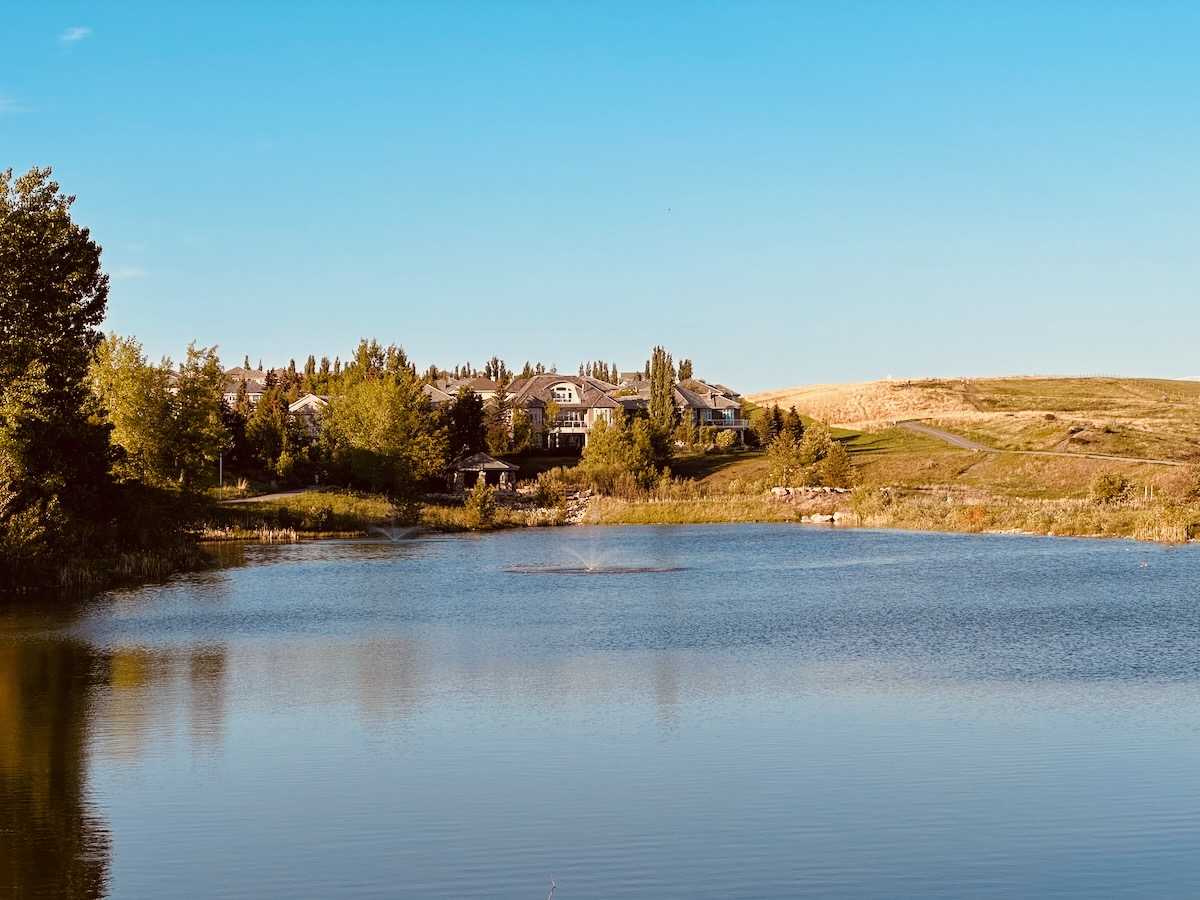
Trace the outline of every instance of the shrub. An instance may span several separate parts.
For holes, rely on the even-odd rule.
[[[536,484],[535,495],[535,500],[539,507],[557,507],[565,504],[566,498],[566,487],[561,476],[561,469],[555,469],[539,473]]]
[[[1124,475],[1105,470],[1098,473],[1093,480],[1091,486],[1091,498],[1098,503],[1112,505],[1120,503],[1129,498],[1132,491],[1132,485]]]
[[[717,433],[715,442],[718,448],[722,450],[729,450],[733,448],[737,440],[735,431],[729,430],[723,430]]]
[[[495,497],[496,489],[488,485],[484,478],[480,477],[464,503],[467,527],[475,530],[488,529],[494,525],[496,516]]]

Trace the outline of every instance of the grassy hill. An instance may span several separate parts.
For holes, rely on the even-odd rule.
[[[765,392],[748,398],[762,407],[777,403],[784,409],[794,405],[801,413],[856,432],[885,433],[896,421],[917,420],[999,449],[1049,451],[1126,456],[1187,462],[1200,460],[1200,382],[1178,380],[1099,378],[938,379],[810,386]]]

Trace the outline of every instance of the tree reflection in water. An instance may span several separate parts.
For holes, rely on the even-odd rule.
[[[85,898],[106,894],[111,852],[107,827],[86,800],[87,707],[89,683],[106,666],[96,653],[84,645],[52,635],[14,640],[0,617],[0,849],[0,898]]]

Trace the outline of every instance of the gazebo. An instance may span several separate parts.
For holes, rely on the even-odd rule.
[[[461,491],[473,488],[480,477],[484,478],[485,483],[497,486],[502,491],[512,490],[515,486],[515,474],[520,470],[518,466],[500,460],[481,452],[456,461],[451,466],[451,486],[453,491]]]

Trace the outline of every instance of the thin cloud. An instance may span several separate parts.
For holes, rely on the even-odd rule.
[[[92,33],[90,27],[73,27],[67,29],[59,38],[60,45],[69,47],[86,38]]]
[[[125,266],[114,269],[110,274],[111,280],[125,280],[145,277],[148,273],[145,268],[138,266]]]
[[[28,110],[24,105],[0,92],[0,115],[24,113]]]

